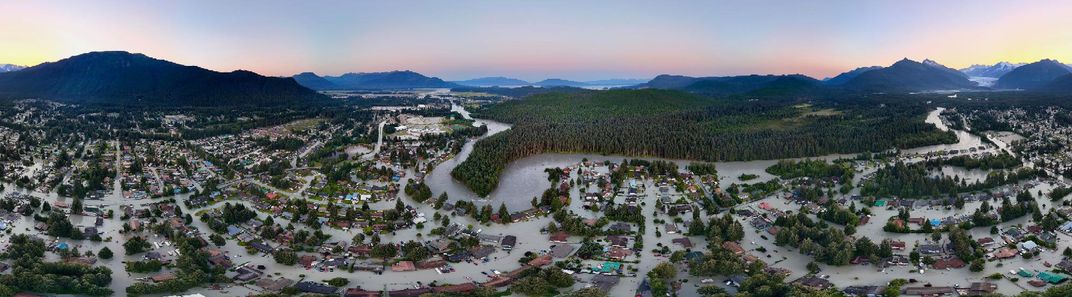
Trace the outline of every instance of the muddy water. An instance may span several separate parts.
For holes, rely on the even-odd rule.
[[[511,209],[515,210],[529,208],[531,197],[539,195],[550,186],[544,168],[573,166],[585,159],[597,162],[606,161],[619,162],[625,159],[637,158],[617,155],[579,154],[564,154],[554,153],[531,156],[514,161],[507,165],[500,178],[499,186],[486,197],[481,198],[450,176],[450,171],[467,158],[472,151],[472,146],[476,141],[509,129],[508,124],[478,118],[477,122],[489,126],[489,132],[485,136],[469,141],[458,155],[436,167],[425,181],[436,195],[446,191],[452,200],[468,200],[496,205],[504,203]],[[762,182],[774,178],[764,170],[780,160],[770,160],[739,161],[731,162],[716,162],[722,184],[742,183],[738,178],[741,174],[753,174],[759,177],[748,182]],[[984,145],[979,137],[963,131],[953,130],[959,141],[955,144],[927,146],[904,151],[910,154],[924,154],[932,152],[954,150],[963,150]],[[926,122],[934,124],[943,131],[952,130],[942,122],[939,115],[943,108],[938,108],[928,114]],[[815,159],[832,160],[840,158],[851,158],[856,155],[844,154],[833,154],[810,158]],[[675,162],[682,168],[694,161],[654,158],[641,158],[649,160],[663,160]],[[469,114],[463,107],[455,105],[453,109],[469,119]],[[976,172],[964,172],[965,176],[978,177]],[[957,169],[951,169],[950,174],[958,174]]]

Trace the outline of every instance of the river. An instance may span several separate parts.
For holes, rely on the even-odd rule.
[[[452,178],[450,172],[471,154],[474,142],[509,129],[511,125],[484,119],[476,119],[477,123],[488,126],[488,134],[468,141],[457,156],[440,164],[427,176],[425,181],[435,195],[446,191],[451,201],[468,200],[481,204],[488,203],[495,205],[505,203],[510,210],[517,210],[529,208],[531,198],[538,195],[551,186],[546,178],[545,168],[574,166],[585,159],[597,162],[608,160],[614,162],[619,162],[624,159],[633,159],[638,158],[619,155],[575,154],[547,153],[524,158],[508,163],[500,178],[499,186],[485,198],[480,198],[463,184]],[[992,146],[985,145],[981,138],[968,132],[952,129],[942,122],[940,114],[945,108],[937,108],[929,113],[925,121],[944,131],[953,131],[958,139],[958,143],[927,146],[904,150],[910,157],[919,154],[918,159],[930,152],[957,150],[966,150],[974,147],[985,146],[992,150]],[[759,177],[748,182],[761,182],[775,178],[764,170],[782,159],[766,160],[715,162],[719,172],[721,184],[742,183],[738,178],[741,174],[753,174]],[[814,159],[832,160],[840,158],[853,158],[856,154],[833,154],[809,158]],[[693,161],[689,160],[652,158],[639,158],[648,160],[662,160],[673,161],[683,168]],[[468,119],[473,119],[463,106],[452,105],[452,110],[458,112]],[[978,173],[973,172],[969,175],[977,178]],[[956,174],[959,168],[949,172]],[[805,158],[792,158],[796,160]]]

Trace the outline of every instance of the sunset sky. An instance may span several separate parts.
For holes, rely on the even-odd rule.
[[[220,71],[246,69],[269,75],[286,76],[310,70],[322,75],[408,69],[450,80],[490,76],[506,76],[535,80],[551,77],[582,80],[609,78],[649,78],[662,73],[693,75],[728,75],[762,73],[801,73],[821,78],[861,66],[888,65],[904,57],[920,60],[929,58],[955,68],[998,61],[1031,62],[1048,57],[1072,63],[1072,1],[741,1],[0,1],[0,63],[33,65],[91,51],[123,50]]]

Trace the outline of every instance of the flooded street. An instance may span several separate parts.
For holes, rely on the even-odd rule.
[[[586,159],[595,162],[609,161],[618,162],[627,159],[661,160],[675,162],[681,169],[696,161],[614,155],[549,153],[532,156],[510,162],[504,170],[500,178],[499,186],[485,198],[480,198],[463,184],[450,177],[450,171],[467,158],[472,151],[473,144],[479,140],[509,129],[508,124],[477,118],[477,122],[488,126],[488,134],[467,142],[459,154],[437,166],[428,176],[425,181],[436,195],[445,191],[453,201],[462,200],[472,200],[479,204],[490,203],[495,206],[504,203],[512,210],[529,209],[531,198],[539,195],[549,187],[544,169],[548,168],[573,166]],[[714,162],[719,172],[720,184],[725,185],[743,183],[739,178],[743,173],[759,176],[746,182],[751,183],[767,181],[775,178],[764,170],[782,160],[820,159],[829,161],[845,158],[855,158],[856,154],[832,154],[815,157],[766,160]],[[958,139],[958,143],[927,146],[902,151],[907,155],[924,155],[935,152],[955,150],[965,150],[985,145],[980,137],[964,131],[953,130]],[[942,121],[939,115],[945,108],[938,108],[927,115],[926,122],[934,124],[941,130],[946,131],[950,130]],[[963,174],[971,178],[979,178],[978,174],[951,168],[949,174]],[[469,118],[469,114],[462,106],[454,105],[452,109]],[[857,174],[857,182],[867,171],[862,174]],[[922,156],[910,159],[921,160]]]
[[[1016,258],[988,264],[984,272],[975,273],[965,269],[920,272],[909,267],[893,267],[880,271],[874,266],[860,266],[852,265],[836,267],[821,264],[824,274],[832,275],[829,280],[840,287],[852,285],[883,285],[892,278],[916,279],[938,285],[967,285],[974,281],[983,281],[984,277],[993,273],[1002,273],[1017,267],[1043,269],[1042,262],[1060,262],[1060,254],[1045,254],[1029,260]],[[497,205],[504,202],[511,210],[528,209],[530,199],[549,187],[544,168],[575,166],[583,160],[619,162],[632,157],[589,154],[562,154],[550,153],[523,158],[508,164],[501,177],[499,186],[487,198],[475,201]],[[974,134],[949,128],[939,117],[944,108],[937,108],[928,114],[925,121],[944,131],[953,131],[958,138],[958,143],[935,145],[903,150],[900,158],[907,162],[917,162],[931,158],[932,154],[956,151],[960,154],[1007,151],[1006,143],[989,144]],[[792,248],[774,246],[772,237],[746,224],[746,238],[741,241],[743,246],[775,267],[788,268],[794,272],[787,281],[806,275],[806,264],[813,261],[811,257],[799,254]],[[434,193],[447,192],[452,200],[473,199],[477,196],[450,177],[449,172],[471,153],[474,140],[467,143],[460,154],[436,168],[426,181]],[[885,219],[897,214],[897,210],[875,207],[872,222],[858,227],[857,236],[867,236],[876,242],[887,238],[907,242],[909,251],[917,245],[931,242],[929,234],[907,234],[889,233],[882,230]],[[756,160],[736,162],[716,162],[722,186],[742,182],[737,178],[742,174],[753,174],[759,177],[747,182],[762,182],[775,178],[764,170],[780,160]],[[963,210],[941,207],[914,209],[912,215],[930,218],[944,218],[967,213],[979,207],[980,202],[968,202]],[[962,168],[947,166],[933,172],[937,175],[957,176],[970,182],[985,179],[988,172],[984,170],[966,170]],[[800,207],[780,198],[769,197],[741,206],[756,209],[759,202],[768,202],[781,209],[796,209]],[[611,296],[629,295],[640,279],[623,277],[622,283],[617,286]],[[480,139],[508,129],[508,125],[492,121],[477,120],[489,126],[489,133]],[[1011,294],[1023,290],[1020,285],[1001,280],[1000,293]],[[863,166],[863,171],[857,174],[854,182],[858,184],[863,176],[880,168],[880,164]],[[975,228],[969,232],[975,238],[990,237],[989,228]],[[828,160],[856,157],[847,153],[808,158]],[[645,236],[645,242],[669,244],[668,237]],[[1029,218],[1025,217],[999,225],[999,227],[1028,223]],[[1051,188],[1050,184],[1037,184],[1030,189],[1032,193]],[[1039,199],[1045,212],[1052,207],[1046,198]],[[683,168],[693,161],[669,159]],[[514,224],[508,229],[513,232],[526,228]],[[573,209],[583,216],[589,216],[588,211]],[[640,266],[651,267],[652,261],[643,261]],[[693,242],[703,242],[703,237],[695,237]],[[762,246],[768,253],[755,251]],[[692,284],[699,281],[693,277],[689,277]],[[860,189],[855,189],[849,195],[857,194]],[[686,288],[696,289],[690,284],[686,284]],[[571,196],[578,195],[574,188]],[[651,160],[658,158],[640,158]],[[743,221],[747,218],[737,217]]]
[[[514,270],[525,252],[550,250],[554,244],[540,230],[554,220],[546,216],[507,225],[494,224],[484,225],[465,215],[451,218],[458,224],[475,226],[485,234],[518,236],[519,240],[513,253],[497,249],[486,263],[454,263],[455,272],[442,274],[430,269],[407,272],[386,272],[384,277],[368,272],[321,271],[276,263],[270,255],[250,254],[232,238],[221,249],[237,264],[265,265],[266,278],[321,281],[340,276],[351,280],[351,285],[374,290],[407,288],[434,280],[445,285],[490,280],[481,272]],[[531,208],[530,200],[549,187],[544,168],[572,167],[585,160],[619,162],[632,157],[589,154],[540,154],[511,162],[504,170],[499,187],[486,198],[474,201],[495,205],[504,202],[512,212]],[[1000,267],[990,263],[984,273],[973,273],[965,269],[946,271],[927,271],[924,276],[907,267],[894,267],[880,272],[873,266],[821,266],[832,282],[839,286],[867,284],[883,284],[891,278],[922,279],[933,282],[965,285],[989,274],[1007,271],[1012,267],[1041,268],[1041,261],[1057,262],[1059,255],[1047,255],[1030,260],[1016,259],[1006,260]],[[119,232],[125,222],[111,217],[100,228],[104,241],[58,239],[82,250],[97,252],[106,246],[116,254],[114,259],[100,260],[96,264],[108,267],[115,273],[110,287],[118,295],[124,295],[125,287],[157,273],[125,273],[123,262],[143,260],[143,254],[125,256],[122,244],[130,237]],[[445,191],[453,200],[475,200],[477,195],[450,176],[450,172],[471,154],[476,141],[510,129],[510,124],[476,118],[476,124],[488,126],[488,133],[465,143],[456,156],[439,164],[425,179],[435,196]],[[746,235],[741,245],[774,267],[788,268],[794,272],[787,280],[803,276],[807,271],[803,268],[813,258],[797,253],[794,249],[775,246],[771,237],[745,223]],[[650,247],[674,245],[672,239],[686,237],[679,234],[655,234],[663,227],[655,220],[666,220],[665,214],[646,217],[648,227],[643,236],[645,247],[634,260],[624,265],[643,272],[668,259],[655,256]],[[734,162],[716,162],[722,186],[741,182],[739,175],[748,174],[759,176],[747,183],[768,181],[775,178],[764,170],[780,160],[758,160]],[[875,214],[872,223],[858,227],[858,236],[867,236],[877,241],[886,238],[904,241],[910,246],[930,242],[929,234],[897,234],[883,232],[882,221],[898,212],[892,209],[872,208]],[[994,146],[967,132],[954,130],[959,140],[956,144],[932,146],[906,150],[903,159],[910,161],[921,161],[931,153],[953,150],[965,150],[985,146],[987,151],[994,151]],[[132,200],[124,197],[117,180],[112,192],[99,200],[85,200],[85,205],[119,212],[119,206],[130,205],[137,208],[166,199]],[[188,291],[209,296],[238,296],[260,293],[261,289],[253,285],[231,284],[220,289],[198,288]],[[938,207],[913,210],[913,214],[929,218],[950,217],[978,207],[979,202],[969,202],[964,211]],[[423,242],[430,228],[420,229],[411,228],[383,235],[384,240],[395,242],[414,240]],[[206,232],[211,229],[198,218],[201,212],[224,206],[221,202],[206,208],[190,210],[181,202],[189,198],[191,194],[173,195],[182,211],[194,216],[193,227]],[[5,184],[4,196],[15,191],[41,198],[47,203],[72,202],[53,193],[41,193],[17,188],[12,184]],[[610,293],[611,297],[631,295],[643,277],[623,277]],[[986,171],[944,167],[937,174],[956,175],[971,182],[986,177]],[[799,206],[777,197],[767,197],[738,207],[756,210],[759,202],[766,202],[779,208],[796,210]],[[14,233],[32,232],[35,222],[32,217],[19,216],[9,223]],[[658,187],[650,180],[645,180],[639,203],[655,205]],[[357,233],[333,228],[321,228],[322,232],[331,235],[330,241],[348,241]],[[678,277],[688,280],[681,292],[682,296],[692,296],[700,279],[682,271]],[[71,215],[71,222],[78,227],[94,226],[95,215]],[[163,238],[150,234],[155,250],[165,254],[175,249]],[[584,218],[599,218],[603,213],[584,210],[581,203],[573,203],[569,208]],[[950,129],[940,120],[938,109],[928,114],[927,121],[944,130]],[[428,204],[414,204],[418,212],[429,216],[437,211]],[[1017,292],[1021,288],[1004,280],[1000,290],[1004,293]],[[828,160],[856,157],[846,153],[809,158]],[[373,209],[393,208],[393,199],[370,204]],[[575,289],[582,288],[591,275],[578,274]],[[975,228],[970,233],[978,238],[988,236],[988,228]],[[864,166],[863,174],[857,174],[857,184],[862,175],[876,170],[879,166]],[[469,112],[455,104],[452,109],[470,119]],[[684,169],[692,160],[669,160]],[[687,237],[701,246],[706,241],[703,236]],[[1029,218],[1021,218],[1001,225],[1025,224]],[[571,236],[567,244],[577,247],[581,238]],[[571,197],[581,197],[579,186],[571,189]],[[1030,190],[1048,190],[1049,184],[1040,184]],[[1040,199],[1045,210],[1051,208],[1048,199]],[[238,203],[253,207],[251,203],[231,200],[232,205]],[[295,224],[295,228],[312,230],[304,224]],[[0,240],[5,246],[10,236],[5,234]],[[399,199],[412,202],[405,194],[400,193]],[[412,173],[398,183],[407,184]],[[58,260],[57,254],[49,254],[49,260]],[[746,218],[738,216],[739,221],[746,222]],[[756,251],[762,246],[767,252]],[[261,220],[268,215],[259,213]]]

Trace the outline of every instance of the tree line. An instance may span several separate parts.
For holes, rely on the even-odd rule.
[[[927,106],[907,104],[889,104],[885,108],[853,107],[826,115],[819,115],[792,105],[758,102],[754,103],[703,98],[679,92],[660,90],[634,90],[568,94],[546,94],[505,102],[477,111],[478,116],[514,124],[513,128],[476,142],[472,155],[452,172],[452,176],[464,183],[481,196],[485,196],[497,187],[499,177],[508,162],[524,157],[549,152],[579,152],[635,156],[649,156],[707,161],[731,161],[815,156],[833,153],[853,153],[956,142],[955,134],[941,131],[922,121]]]

